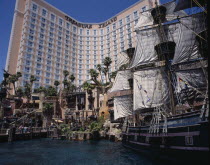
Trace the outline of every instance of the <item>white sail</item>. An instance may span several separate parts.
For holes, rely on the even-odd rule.
[[[134,110],[137,110],[146,108],[150,108],[160,106],[169,102],[169,98],[168,81],[167,77],[164,71],[163,72],[163,68],[153,68],[155,69],[142,70],[135,72],[134,73],[134,88],[133,92],[134,102],[133,106]]]
[[[114,118],[115,120],[119,118],[125,117],[131,115],[132,115],[132,96],[130,95],[126,95],[124,96],[119,96],[114,98]]]
[[[125,70],[123,71],[118,71],[113,85],[109,92],[111,93],[112,92],[120,91],[125,90],[129,90],[130,88],[129,82],[128,79],[132,78],[132,75],[130,70]]]
[[[151,12],[149,11],[147,11],[139,14],[139,18],[138,22],[134,28],[135,30],[139,30],[143,28],[147,28],[149,26],[153,25],[153,19],[151,15]]]
[[[207,85],[207,78],[206,78],[202,69],[190,69],[192,70],[188,70],[178,71],[176,72],[177,82],[177,92],[179,92],[183,89],[185,89],[186,84],[189,87],[195,88],[199,88],[206,87]]]
[[[180,19],[181,24],[176,24],[179,26],[174,32],[173,37],[174,35],[174,40],[176,44],[176,48],[174,58],[172,64],[175,64],[185,62],[189,60],[195,59],[201,57],[199,52],[198,49],[196,38],[196,37],[201,31],[205,30],[205,20],[206,18],[201,14],[197,14],[195,15]]]
[[[124,51],[120,53],[117,58],[117,66],[116,66],[118,70],[122,65],[128,64],[126,63],[129,63],[129,58],[126,52]]]

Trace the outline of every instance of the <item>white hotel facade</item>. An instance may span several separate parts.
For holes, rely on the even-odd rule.
[[[9,71],[9,73],[14,74],[18,71],[22,73],[22,77],[17,85],[22,86],[28,81],[29,81],[30,75],[34,75],[38,80],[34,83],[34,88],[38,88],[40,86],[46,86],[53,85],[56,79],[62,83],[63,77],[63,70],[67,70],[76,77],[75,81],[76,85],[81,85],[86,80],[90,79],[89,70],[92,68],[96,68],[97,64],[101,63],[106,56],[111,57],[112,61],[111,72],[116,70],[115,69],[118,54],[130,47],[135,47],[136,43],[134,28],[139,18],[139,13],[154,6],[154,0],[141,0],[104,22],[100,23],[83,23],[76,20],[51,5],[43,0],[16,0],[13,22],[5,69]]]

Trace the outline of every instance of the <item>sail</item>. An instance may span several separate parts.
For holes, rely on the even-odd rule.
[[[149,10],[140,13],[139,20],[135,27],[134,26],[135,30],[139,30],[150,27],[153,25],[153,18],[151,14],[151,10],[153,9],[149,9]],[[166,20],[164,21],[171,21],[177,19],[177,16],[186,16],[187,14],[183,11],[182,10],[180,11],[174,12],[175,6],[176,8],[176,3],[173,1],[167,3],[162,5],[163,6],[166,8]]]
[[[207,87],[207,79],[204,74],[203,70],[200,68],[201,69],[196,69],[186,70],[178,71],[176,72],[177,82],[177,92],[179,92],[183,89],[185,89],[186,85],[189,87],[196,88],[194,89],[203,88]]]
[[[174,41],[176,44],[175,52],[174,57],[172,64],[176,64],[186,62],[201,57],[201,56],[198,50],[198,44],[196,40],[196,36],[201,32],[205,30],[206,30],[207,24],[207,18],[202,14],[204,13],[200,13],[194,15],[181,18],[180,17],[180,22],[178,22],[171,24],[167,24],[163,26],[166,38],[169,41]],[[150,28],[142,30],[137,31],[137,44],[135,53],[133,58],[130,64],[130,68],[133,68],[142,65],[155,62],[157,59],[157,54],[154,48],[154,46],[160,43],[160,40],[157,31],[157,27],[152,27],[154,28]]]
[[[202,57],[201,56],[198,50],[198,44],[196,40],[196,36],[198,36],[198,34],[206,29],[206,22],[207,20],[203,13],[199,13],[191,16],[185,17],[180,19],[180,23],[176,25],[177,27],[175,31],[173,33],[173,37],[174,41],[176,44],[176,46],[174,58],[172,64],[176,64],[184,62],[186,62],[189,60],[196,59],[200,57]]]
[[[133,106],[134,110],[137,110],[147,108],[151,108],[155,107],[160,106],[169,102],[169,93],[166,73],[164,72],[163,68],[156,68],[152,69],[142,70],[134,72],[134,94],[133,92],[134,102]]]
[[[116,66],[118,70],[122,65],[124,65],[129,63],[129,58],[126,52],[124,51],[120,53],[117,58],[117,66]]]
[[[124,96],[119,96],[114,98],[114,118],[115,120],[119,118],[125,117],[131,115],[132,115],[132,96],[130,95],[126,95]]]
[[[129,90],[130,88],[129,82],[128,79],[132,78],[132,75],[130,70],[125,70],[123,71],[118,71],[113,85],[109,92],[112,93],[110,92],[114,92],[124,90]]]

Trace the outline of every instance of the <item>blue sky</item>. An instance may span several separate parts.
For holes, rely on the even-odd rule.
[[[139,1],[140,0],[46,0],[46,1],[62,11],[66,13],[79,21],[84,22],[89,22],[93,23],[102,22],[108,19],[123,10],[135,3]],[[11,29],[14,11],[15,4],[16,0],[0,0],[0,82],[2,79],[2,75],[3,71],[1,70],[5,68],[5,66],[8,47]],[[164,3],[170,1],[168,0],[161,0],[161,3]]]

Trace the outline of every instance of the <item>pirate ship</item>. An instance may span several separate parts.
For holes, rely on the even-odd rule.
[[[119,88],[122,88],[123,84],[133,91],[129,97],[119,96],[114,98],[114,111],[115,119],[120,118],[124,118],[123,134],[123,138],[122,142],[124,146],[140,151],[170,152],[183,153],[187,152],[204,155],[209,149],[209,144],[208,127],[209,121],[208,90],[208,79],[207,75],[208,61],[207,34],[207,13],[205,0],[179,0],[178,2],[172,1],[162,5],[156,3],[156,7],[140,13],[140,18],[136,27],[137,41],[136,49],[130,47],[127,51],[130,58],[129,66],[126,70],[118,72],[113,86],[111,92],[115,91]],[[120,74],[125,79],[119,78]],[[130,81],[130,87],[127,86]]]

